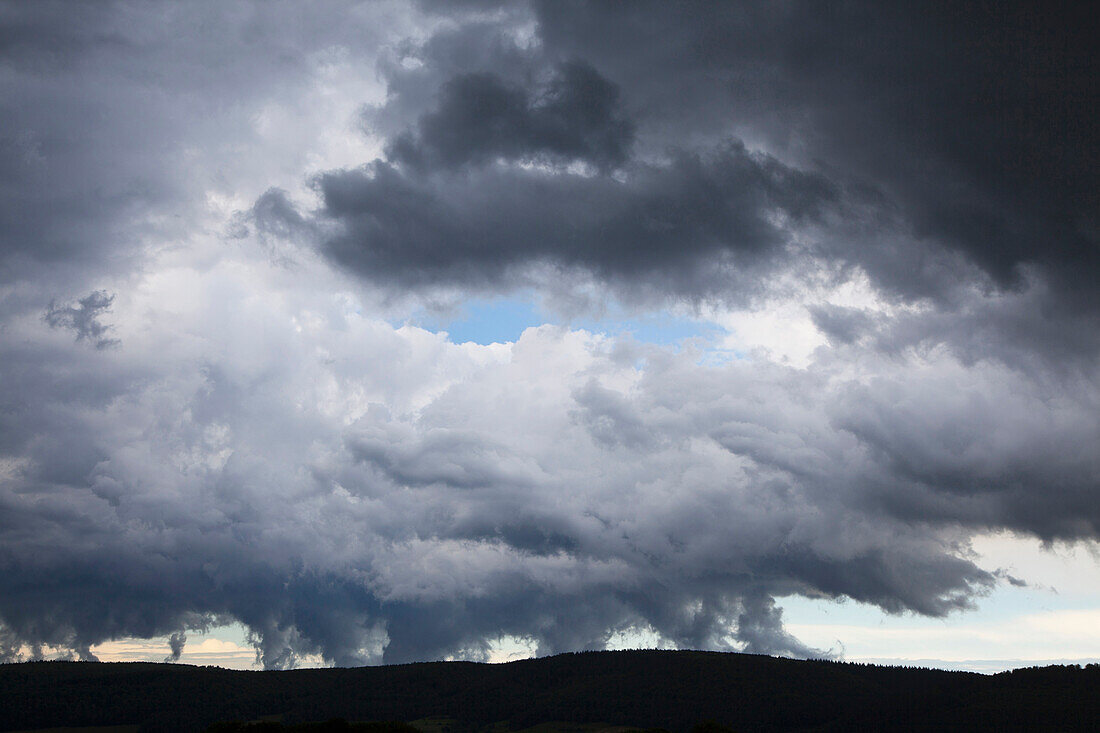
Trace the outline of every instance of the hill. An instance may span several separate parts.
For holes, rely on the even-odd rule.
[[[434,717],[436,733],[519,730],[537,726],[543,731],[587,724],[686,731],[706,720],[735,731],[948,730],[1100,730],[1100,665],[1022,669],[990,676],[961,672],[786,659],[743,654],[656,650],[578,653],[492,665],[456,661],[375,667],[281,671],[236,671],[210,667],[145,663],[38,662],[0,665],[0,731],[66,727],[139,725],[147,731],[201,731],[216,722],[278,716],[286,723],[342,718],[353,721],[418,721]]]

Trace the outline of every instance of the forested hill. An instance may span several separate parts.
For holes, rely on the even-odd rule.
[[[523,729],[550,722],[588,723],[685,731],[706,720],[736,731],[863,730],[1100,730],[1100,666],[1030,668],[991,676],[915,668],[895,668],[822,661],[800,661],[741,654],[676,651],[625,651],[568,654],[496,665],[450,662],[377,667],[262,672],[148,663],[36,662],[0,666],[0,730],[139,724],[146,730],[201,731],[217,721],[246,721],[279,714],[285,724],[341,718],[351,721],[450,719],[440,733],[469,731],[491,727],[498,732]]]

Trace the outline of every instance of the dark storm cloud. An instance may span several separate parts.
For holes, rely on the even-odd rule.
[[[623,106],[618,86],[581,58],[555,62],[537,47],[524,49],[497,28],[476,24],[440,33],[407,53],[420,64],[411,69],[398,62],[384,67],[391,91],[385,107],[366,112],[368,130],[391,133],[386,157],[360,170],[330,171],[317,180],[323,199],[320,218],[340,225],[340,233],[326,240],[322,249],[338,263],[377,283],[399,282],[404,286],[451,284],[503,290],[523,283],[532,268],[547,265],[591,274],[626,291],[648,289],[674,297],[740,299],[753,287],[748,277],[783,256],[793,233],[816,223],[841,205],[841,190],[824,175],[791,167],[764,153],[748,150],[740,140],[723,136],[694,151],[670,144],[656,159],[632,159],[635,124]],[[402,131],[393,121],[402,113],[419,115],[416,124]],[[569,163],[588,165],[588,170],[571,170]]]
[[[384,5],[254,5],[32,4],[4,5],[0,215],[0,659],[67,651],[84,659],[103,640],[166,635],[177,658],[187,632],[234,620],[246,624],[265,667],[288,667],[315,653],[336,664],[484,656],[502,634],[529,641],[540,653],[603,647],[619,632],[642,628],[680,646],[805,655],[815,653],[784,630],[777,598],[850,598],[891,611],[947,616],[1013,577],[972,558],[969,537],[1003,528],[1051,541],[1100,537],[1100,397],[1095,370],[1096,190],[1093,57],[1083,52],[1090,25],[1066,12],[803,4],[620,4],[556,2],[526,6],[426,4],[454,18],[405,30],[414,40],[378,36],[411,11]],[[687,300],[728,306],[842,280],[860,269],[868,274],[876,308],[813,303],[808,315],[828,340],[801,369],[753,354],[734,359],[543,326],[504,346],[463,345],[370,312],[370,299],[404,291],[608,288],[628,303]],[[370,87],[376,67],[388,96],[342,122],[328,119],[324,99]],[[326,140],[343,152],[359,124],[375,137],[382,159],[333,161],[300,141]],[[310,213],[290,189],[312,179],[320,208]],[[271,260],[303,242],[292,265]]]
[[[389,137],[387,161],[376,161],[363,171],[330,172],[321,178],[322,216],[345,226],[323,246],[335,262],[377,282],[505,289],[526,283],[523,271],[546,264],[591,275],[624,293],[653,290],[672,296],[742,302],[757,289],[752,282],[776,269],[799,271],[811,257],[821,269],[861,267],[886,296],[957,309],[969,288],[1018,292],[1048,281],[1044,310],[1079,334],[1096,325],[1093,282],[1100,274],[1096,127],[1083,100],[1095,99],[1095,61],[1088,49],[1087,19],[1070,10],[921,9],[803,4],[635,4],[550,2],[533,4],[536,43],[515,40],[514,29],[527,21],[515,7],[492,24],[482,15],[445,30],[400,50],[381,68],[391,91],[386,104],[365,114],[368,130]],[[559,165],[571,161],[621,173],[583,181]],[[1028,339],[1028,325],[1003,319],[1000,327]],[[721,169],[732,160],[743,173],[721,182]],[[1055,348],[1093,353],[1094,345],[1063,343]],[[511,164],[542,161],[551,167],[522,170]],[[715,154],[733,137],[735,154]],[[708,160],[689,171],[685,161]]]
[[[739,273],[765,267],[785,253],[791,235],[776,220],[812,225],[835,203],[838,194],[825,178],[789,168],[767,155],[752,153],[736,140],[700,154],[675,152],[666,164],[633,164],[623,181],[609,176],[491,166],[459,173],[410,174],[388,163],[377,161],[365,169],[327,173],[317,181],[324,203],[322,215],[340,226],[340,233],[326,240],[323,250],[335,261],[374,281],[414,285],[457,282],[476,287],[500,288],[521,283],[528,268],[539,263],[564,268],[580,267],[625,288],[641,285],[674,295],[722,293]]]
[[[511,86],[492,73],[458,75],[444,84],[438,108],[420,117],[415,132],[401,133],[387,148],[390,159],[418,169],[455,168],[470,164],[482,164],[495,159],[556,162],[583,161],[605,171],[626,161],[633,138],[633,128],[618,108],[618,89],[585,63],[574,61],[560,64],[551,80],[532,93],[520,87]]]
[[[543,52],[581,57],[621,85],[628,106],[636,111],[640,138],[660,144],[722,134],[732,127],[795,160],[814,162],[841,176],[862,180],[882,192],[900,211],[918,242],[935,242],[962,252],[1003,288],[1017,284],[1019,265],[1031,263],[1045,268],[1064,291],[1062,297],[1079,307],[1096,307],[1094,283],[1100,268],[1096,212],[1100,210],[1100,128],[1091,115],[1100,76],[1091,46],[1098,30],[1096,15],[1078,3],[1033,3],[912,6],[871,3],[757,3],[753,4],[562,2],[536,2]],[[844,251],[843,255],[875,268],[875,260]],[[892,277],[886,284],[912,294],[905,282]]]
[[[533,3],[531,20],[518,5],[494,17],[428,4],[438,12],[454,12],[457,24],[401,48],[380,66],[391,92],[385,104],[364,113],[368,130],[389,138],[389,161],[374,161],[364,172],[334,171],[321,178],[323,220],[344,226],[322,246],[335,262],[378,283],[399,283],[401,288],[445,286],[499,290],[531,285],[552,290],[591,276],[629,302],[671,297],[744,304],[768,289],[777,274],[866,272],[884,299],[935,306],[936,313],[868,331],[887,351],[948,345],[963,359],[995,358],[1028,369],[1087,369],[1099,347],[1100,313],[1092,284],[1099,278],[1097,129],[1086,101],[1096,98],[1095,57],[1088,48],[1096,20],[1075,7],[884,8],[873,5],[637,3]],[[633,133],[617,175],[582,183],[561,165],[569,156],[532,135],[530,100],[537,99],[563,63],[582,63],[615,91],[589,107],[603,119],[619,119]],[[785,172],[788,181],[747,176],[726,187],[688,179],[682,160],[715,160],[731,138],[747,140],[743,150]],[[815,321],[837,343],[855,336],[854,326],[816,306]],[[661,175],[676,194],[652,196]],[[588,124],[575,106],[572,130]],[[784,187],[800,196],[800,202],[782,201]],[[548,263],[553,274],[532,275]]]

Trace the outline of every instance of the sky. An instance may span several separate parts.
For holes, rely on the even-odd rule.
[[[262,669],[460,659],[493,661],[587,649],[661,646],[986,670],[1100,659],[1100,204],[1095,13],[1078,4],[517,2],[46,2],[0,2],[0,661],[52,658],[173,661]]]

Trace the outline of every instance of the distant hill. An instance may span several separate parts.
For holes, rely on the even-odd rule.
[[[139,726],[146,731],[202,731],[218,721],[249,721],[277,715],[285,724],[341,718],[351,721],[424,721],[417,726],[429,733],[459,733],[490,729],[496,733],[538,727],[539,731],[595,729],[591,724],[684,732],[707,720],[733,731],[850,731],[895,730],[1100,731],[1100,665],[1032,668],[992,675],[818,661],[802,661],[743,654],[656,650],[579,653],[493,665],[457,661],[376,667],[261,672],[150,663],[35,662],[0,666],[0,731],[87,726]]]

